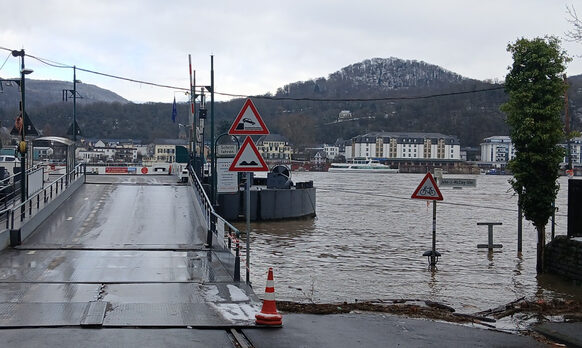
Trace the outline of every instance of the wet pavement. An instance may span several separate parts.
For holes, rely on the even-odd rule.
[[[481,329],[417,319],[411,319],[389,315],[358,313],[360,314],[318,315],[292,314],[283,316],[284,326],[280,328],[260,328],[238,329],[235,334],[243,337],[242,341],[247,347],[266,348],[276,347],[280,348],[295,347],[312,348],[393,347],[429,347],[434,346],[461,347],[542,347],[547,346],[528,337]],[[127,327],[128,328],[103,328],[98,330],[77,328],[2,329],[2,347],[54,346],[67,347],[193,347],[197,348],[222,347],[242,347],[234,345],[232,330],[206,330],[183,328],[173,328],[165,329],[155,328],[143,329]]]
[[[0,253],[0,328],[22,327],[88,326],[111,327],[139,326],[172,327],[230,327],[254,325],[254,313],[260,311],[260,303],[250,288],[244,284],[232,281],[232,258],[228,251],[205,249],[206,230],[189,186],[177,184],[174,176],[88,176],[88,182],[80,188],[27,239],[19,247],[6,249]]]

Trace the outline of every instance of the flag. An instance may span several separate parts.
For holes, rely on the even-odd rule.
[[[177,110],[176,107],[176,101],[175,97],[174,97],[172,113],[172,120],[174,124],[176,121]]]

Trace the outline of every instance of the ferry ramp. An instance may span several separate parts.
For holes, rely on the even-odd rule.
[[[254,326],[254,314],[260,310],[260,303],[249,286],[241,282],[234,283],[225,250],[205,248],[207,228],[191,186],[178,183],[175,176],[100,176],[87,176],[86,182],[37,228],[20,246],[0,251],[0,328],[33,328],[69,326],[94,327],[154,327],[158,328],[187,327],[196,328]]]

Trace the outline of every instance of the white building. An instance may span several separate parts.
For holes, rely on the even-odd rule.
[[[572,164],[574,166],[581,166],[582,164],[582,137],[576,137],[578,138],[573,138],[570,142],[570,149]],[[568,160],[567,158],[567,154],[566,154],[563,160],[563,164],[567,164]],[[566,144],[562,144],[560,145],[566,149],[567,149],[568,145]]]
[[[340,148],[339,147],[339,146],[334,145],[330,145],[324,144],[324,151],[326,155],[326,157],[330,160],[332,160],[339,155]]]
[[[499,163],[504,164],[515,157],[515,148],[513,145],[509,136],[490,136],[492,137],[485,138],[481,144],[481,162]]]
[[[375,132],[353,138],[351,146],[346,145],[346,158],[363,157],[367,157],[393,159],[425,159],[448,160],[460,160],[460,144],[458,138],[437,133],[407,133],[385,132]]]

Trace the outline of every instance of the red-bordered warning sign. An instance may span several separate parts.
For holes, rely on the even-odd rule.
[[[251,99],[247,99],[241,110],[235,119],[228,133],[230,135],[265,135],[270,134],[268,130]]]
[[[433,200],[443,200],[443,197],[433,177],[429,171],[423,179],[410,198],[416,199]]]
[[[245,172],[264,171],[269,171],[268,167],[251,138],[247,136],[229,168],[229,171]]]

